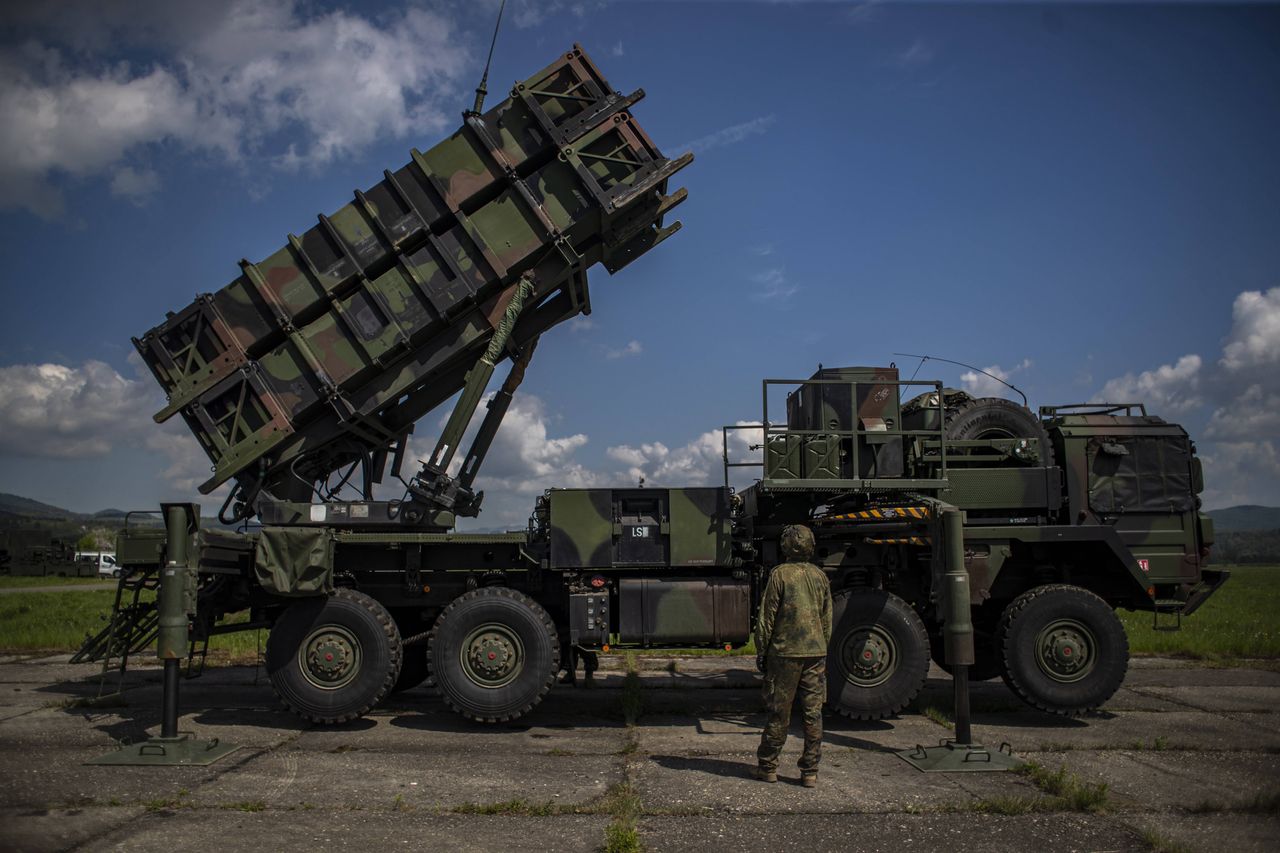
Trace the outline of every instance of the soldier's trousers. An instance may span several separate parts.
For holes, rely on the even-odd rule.
[[[789,658],[770,655],[767,659],[764,680],[763,695],[768,717],[757,754],[759,767],[769,770],[775,770],[788,733],[792,706],[798,691],[801,701],[804,723],[804,749],[798,765],[802,771],[816,771],[821,755],[822,723],[822,710],[826,697],[826,657]]]

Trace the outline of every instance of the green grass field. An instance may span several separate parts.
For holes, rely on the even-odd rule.
[[[88,585],[103,583],[115,583],[111,578],[85,577],[71,577],[9,576],[0,576],[0,589],[49,586]]]
[[[0,593],[0,651],[35,651],[70,652],[79,649],[86,637],[96,634],[107,626],[115,594],[113,590],[59,591],[45,592]],[[259,632],[245,632],[214,637],[210,644],[211,658],[252,663],[260,641],[265,646],[266,632],[262,630],[260,638],[256,636]],[[239,614],[233,621],[244,621],[248,614]],[[32,578],[28,580],[59,580]]]
[[[1243,658],[1280,658],[1280,566],[1231,566],[1231,578],[1198,611],[1183,620],[1181,630],[1174,632],[1154,631],[1151,613],[1120,611],[1133,653],[1184,656],[1217,661],[1228,661]]]
[[[1193,657],[1222,663],[1243,659],[1280,659],[1280,568],[1271,566],[1233,567],[1231,579],[1196,613],[1184,620],[1181,632],[1154,631],[1150,613],[1120,611],[1134,653]],[[114,596],[113,590],[88,590],[10,593],[0,594],[0,650],[69,652],[79,648],[86,636],[105,628]],[[214,638],[209,647],[216,660],[253,661],[260,643],[265,644],[266,632],[244,632]],[[0,578],[24,583],[0,583],[0,587],[33,586],[39,581],[51,586],[63,586],[77,579],[39,578]],[[701,650],[685,654],[726,654],[716,650]],[[751,647],[733,653],[752,654]]]

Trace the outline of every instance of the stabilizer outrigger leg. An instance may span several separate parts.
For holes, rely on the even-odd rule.
[[[239,747],[219,743],[218,739],[202,740],[178,731],[178,703],[181,660],[187,655],[190,630],[190,620],[196,601],[196,572],[188,557],[188,545],[198,529],[199,508],[196,504],[162,504],[166,521],[167,542],[158,595],[159,625],[156,654],[164,663],[161,735],[85,762],[90,765],[142,765],[165,766],[183,765],[200,766],[211,764]]]
[[[954,688],[955,739],[942,739],[938,746],[927,748],[918,744],[914,749],[899,751],[897,755],[922,772],[973,772],[1010,770],[1025,763],[1012,755],[1012,749],[1005,743],[995,752],[972,740],[970,710],[969,668],[974,662],[974,641],[970,610],[969,580],[964,560],[963,515],[959,509],[946,505],[941,512],[941,529],[935,524],[934,542],[940,541],[945,558],[944,604],[946,616],[944,627],[945,659],[952,671]]]

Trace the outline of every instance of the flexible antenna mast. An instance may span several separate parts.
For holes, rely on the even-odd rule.
[[[978,367],[965,363],[948,359],[926,355],[921,355],[902,353],[893,353],[893,355],[902,357],[917,358],[921,360],[916,372],[928,361],[933,360],[967,368],[982,374],[1001,383],[1022,397],[1024,408],[1029,408],[1026,395],[1018,388],[1004,379]],[[913,380],[915,375],[913,372]]]
[[[506,0],[502,0],[497,18],[485,67],[479,86],[475,90],[476,96],[473,108],[467,115],[480,115],[482,111],[484,100],[487,94],[487,80],[505,5]]]

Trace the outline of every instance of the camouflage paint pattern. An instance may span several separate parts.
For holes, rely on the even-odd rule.
[[[515,346],[590,308],[584,270],[600,262],[612,273],[672,234],[680,224],[662,227],[664,213],[685,197],[683,191],[666,196],[667,179],[693,158],[665,159],[628,112],[643,92],[626,97],[614,92],[578,46],[514,88],[511,97],[483,115],[465,114],[462,128],[426,152],[414,150],[409,162],[348,204],[258,263],[241,262],[242,275],[134,341],[169,400],[157,421],[181,413],[214,464],[214,475],[201,488],[205,493],[235,475],[254,481],[265,461],[264,486],[281,485],[286,499],[294,488],[289,466],[299,455],[309,454],[301,474],[317,478],[365,452],[377,452],[462,386],[467,369],[484,350],[504,300],[522,275],[537,283],[512,340]]]
[[[757,651],[771,657],[811,657],[826,654],[832,631],[832,600],[830,583],[825,573],[810,562],[789,562],[775,567],[771,573],[759,606],[755,636]]]
[[[548,494],[550,505],[550,566],[557,569],[594,567],[601,568],[611,567],[613,560],[613,503],[611,490],[551,490]]]
[[[553,489],[547,493],[550,509],[550,564],[552,568],[620,568],[637,563],[623,556],[623,540],[638,526],[645,527],[645,534],[655,539],[654,551],[661,555],[647,564],[673,568],[728,566],[732,557],[732,536],[728,490],[721,488],[685,488],[681,489],[595,489],[591,490]],[[621,523],[628,499],[643,498],[654,503],[659,517],[629,525]]]
[[[767,720],[757,752],[758,767],[775,772],[789,730],[791,710],[798,692],[804,721],[804,748],[798,763],[802,773],[816,773],[821,758],[822,724],[822,711],[826,698],[826,657],[788,657],[768,656],[762,690]]]
[[[1199,484],[1195,470],[1199,465],[1185,429],[1147,414],[1065,414],[1049,420],[1049,432],[1065,477],[1068,523],[1104,525],[1113,528],[1133,555],[1135,576],[1152,585],[1198,582],[1205,564],[1200,552],[1205,544],[1195,497]]]

